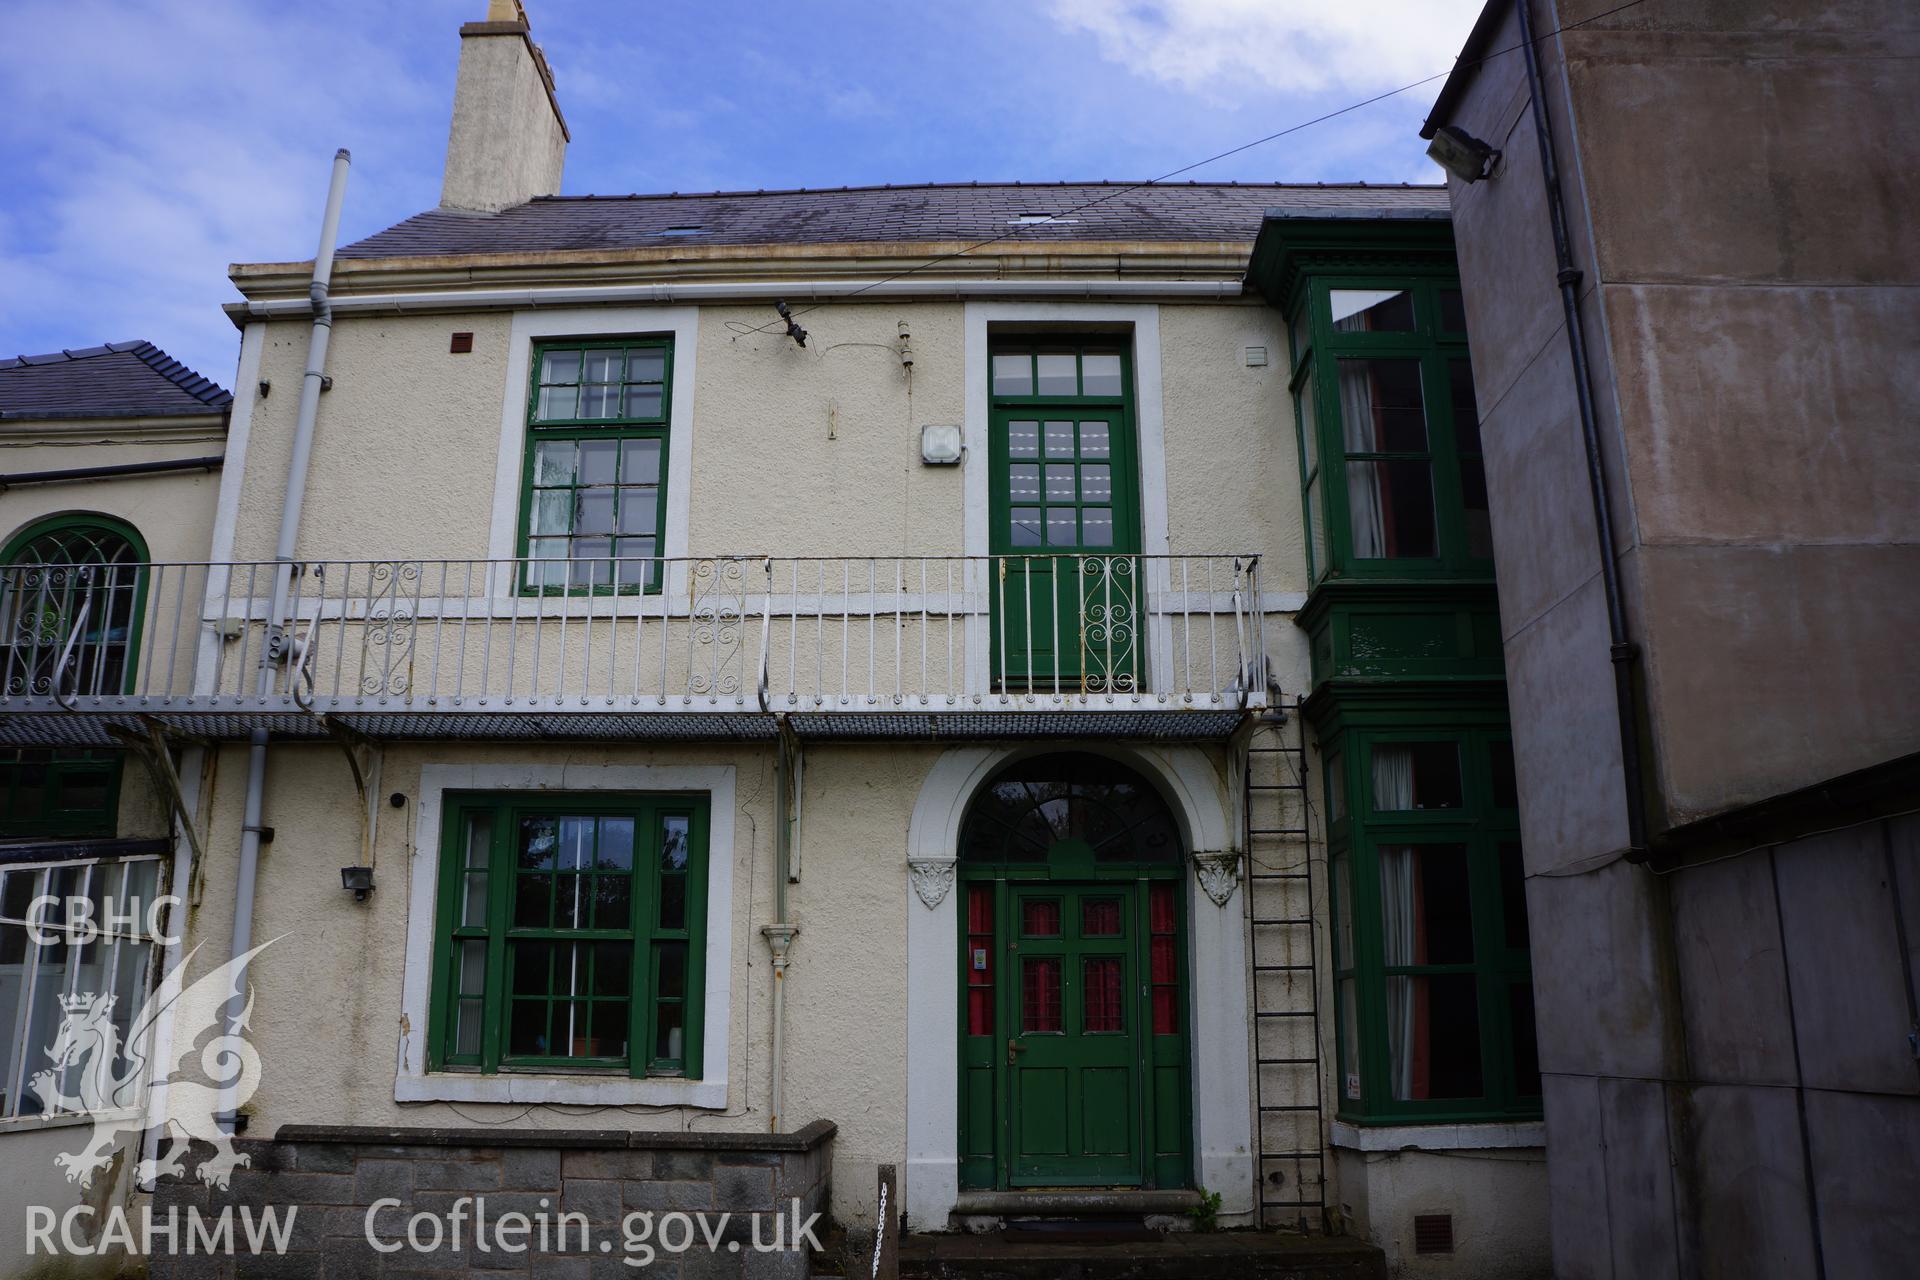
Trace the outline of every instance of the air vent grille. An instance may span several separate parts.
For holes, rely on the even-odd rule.
[[[1449,1254],[1454,1250],[1452,1216],[1447,1214],[1416,1215],[1413,1220],[1415,1251],[1418,1255]]]

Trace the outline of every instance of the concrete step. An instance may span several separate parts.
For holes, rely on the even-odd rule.
[[[1083,1237],[1070,1240],[1035,1239],[1031,1232],[909,1235],[900,1244],[900,1273],[904,1280],[1222,1280],[1226,1277],[1266,1280],[1386,1280],[1384,1256],[1378,1248],[1355,1239],[1274,1232],[1174,1232],[1152,1238],[1097,1241]]]

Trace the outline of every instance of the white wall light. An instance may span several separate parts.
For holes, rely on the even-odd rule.
[[[921,452],[923,464],[945,466],[959,463],[963,454],[962,429],[959,425],[926,425],[922,427]]]

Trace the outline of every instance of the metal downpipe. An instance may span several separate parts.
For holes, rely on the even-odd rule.
[[[1594,398],[1588,348],[1579,305],[1580,272],[1574,265],[1529,1],[1515,0],[1533,119],[1538,142],[1556,257],[1556,272],[1574,378],[1589,486],[1601,554],[1600,561],[1608,625],[1627,822],[1627,861],[1642,862],[1649,856],[1643,766],[1638,735],[1633,679],[1639,652],[1629,633]]]
[[[328,293],[350,156],[345,148],[336,151],[309,292],[313,320],[276,546],[276,567],[271,608],[267,617],[269,640],[263,643],[255,690],[263,698],[271,692],[276,663],[287,654],[287,643],[274,644],[270,633],[283,626],[319,402],[332,321]],[[250,733],[244,815],[236,880],[230,958],[237,959],[251,949],[257,872],[262,832],[268,732],[258,727]],[[233,1130],[237,1080],[222,1082],[220,1119],[224,1129]],[[238,992],[228,1006],[227,1033],[236,1033],[245,995]]]
[[[787,890],[791,869],[792,830],[798,744],[786,719],[781,717],[776,745],[775,900],[775,921],[760,930],[771,952],[772,973],[769,1131],[779,1133],[783,1121],[784,1093],[784,994],[789,948],[798,928],[787,920]]]

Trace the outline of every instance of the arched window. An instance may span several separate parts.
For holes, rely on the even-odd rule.
[[[126,692],[131,682],[145,583],[146,548],[132,527],[103,515],[56,516],[19,532],[0,555],[0,643],[6,647],[0,677],[9,696],[38,697],[64,692],[92,696]]]
[[[147,550],[137,531],[120,521],[93,513],[45,519],[22,530],[0,550],[0,689],[13,698],[47,698],[56,694],[86,697],[124,693],[132,687],[146,583]],[[0,836],[68,838],[114,835],[123,755],[109,748],[0,747]]]
[[[1019,761],[997,775],[972,803],[961,833],[960,857],[968,863],[1033,863],[1045,861],[1057,845],[1070,841],[1090,849],[1095,863],[1139,863],[1178,862],[1181,844],[1172,813],[1158,791],[1136,771],[1104,757],[1077,753],[1054,753]]]

